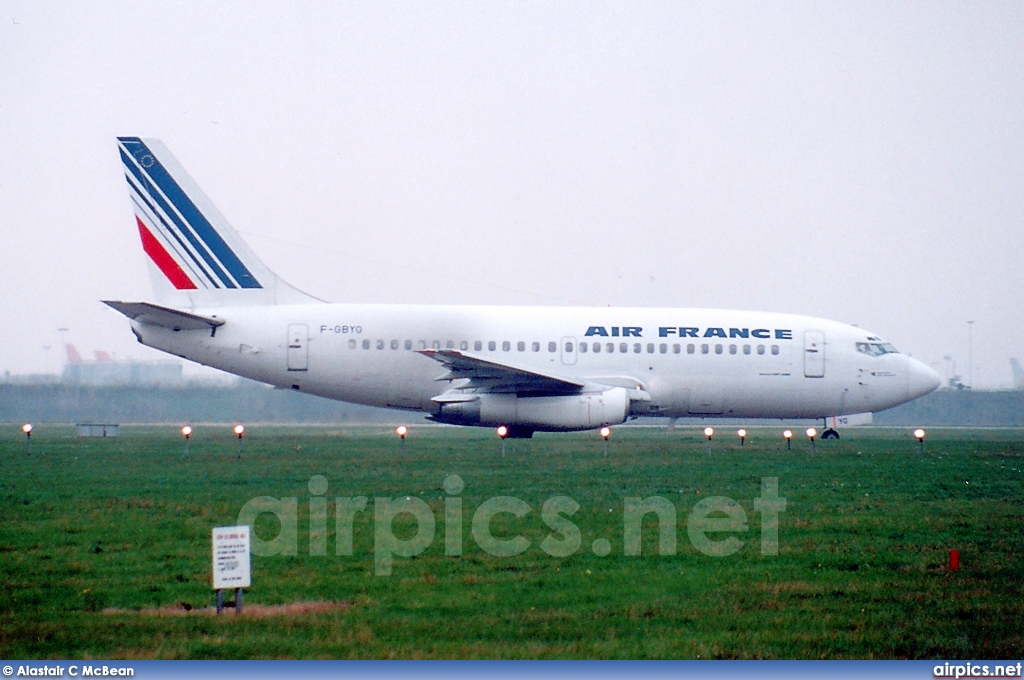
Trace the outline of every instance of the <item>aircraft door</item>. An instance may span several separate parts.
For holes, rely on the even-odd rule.
[[[308,326],[305,324],[289,324],[288,329],[287,362],[287,370],[292,371],[308,371]]]
[[[805,331],[805,337],[804,360],[804,369],[805,377],[812,378],[822,378],[825,374],[825,334],[821,331]]]
[[[561,359],[563,364],[568,365],[575,365],[577,358],[577,343],[575,337],[564,337],[561,341]]]

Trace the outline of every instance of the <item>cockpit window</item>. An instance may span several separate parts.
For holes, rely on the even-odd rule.
[[[856,347],[857,351],[872,356],[880,356],[891,353],[900,353],[892,344],[880,342],[857,342]]]

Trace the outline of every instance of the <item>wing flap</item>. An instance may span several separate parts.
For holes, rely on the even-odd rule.
[[[584,388],[585,383],[573,379],[496,362],[453,349],[427,349],[418,352],[444,365],[449,372],[437,380],[446,381],[469,379],[468,388],[482,388],[494,392],[528,392],[542,394],[565,394],[578,392]]]

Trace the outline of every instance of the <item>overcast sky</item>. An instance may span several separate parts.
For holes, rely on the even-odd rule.
[[[1024,4],[1018,2],[394,3],[372,2],[4,2],[0,25],[0,372],[58,371],[61,363],[59,326],[84,354],[100,349],[141,360],[165,356],[136,344],[125,319],[98,301],[149,299],[149,281],[116,148],[116,135],[159,136],[271,269],[303,290],[337,302],[547,304],[732,308],[803,313],[861,325],[946,374],[947,354],[967,379],[968,319],[974,323],[974,382],[979,387],[1011,384],[1008,356],[1024,357]]]

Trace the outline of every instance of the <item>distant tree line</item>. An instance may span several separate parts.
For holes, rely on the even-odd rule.
[[[97,387],[55,384],[0,384],[0,422],[75,423],[170,423],[203,422],[366,424],[412,423],[424,415],[343,403],[292,391],[272,389],[258,384],[246,384],[236,387],[190,386],[173,387],[101,386]],[[1001,391],[941,390],[895,408],[874,414],[873,424],[883,426],[1024,427],[1024,391]]]
[[[411,421],[420,417],[389,410],[344,403],[291,391],[273,389],[259,385],[246,385],[238,387],[182,386],[178,387],[92,386],[52,384],[30,385],[0,384],[0,422],[73,423],[169,423],[206,422],[367,424],[382,424]]]

